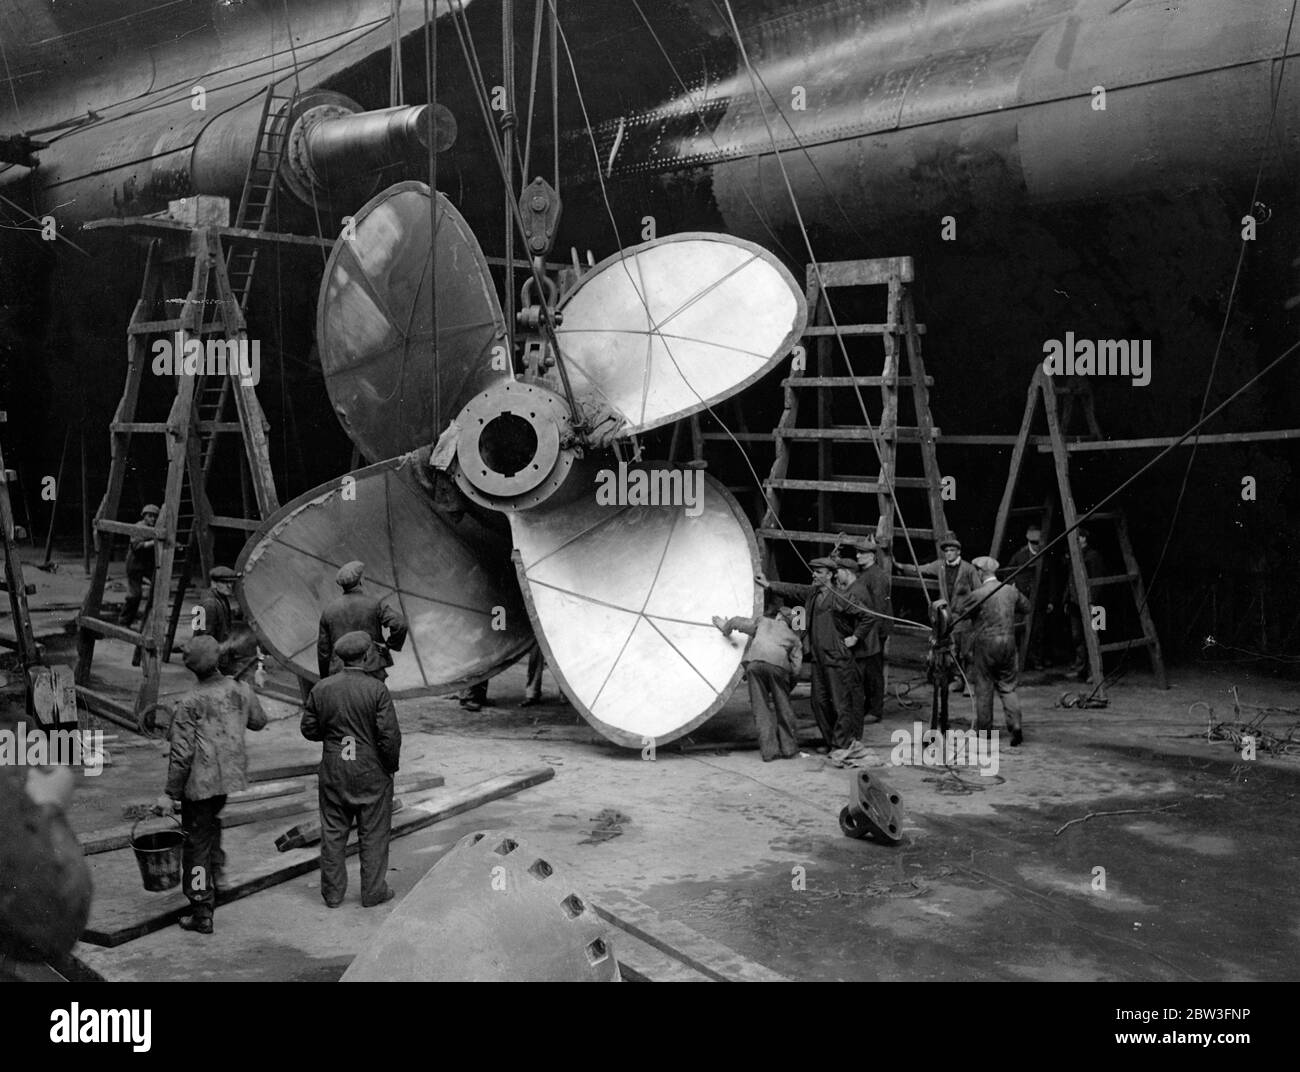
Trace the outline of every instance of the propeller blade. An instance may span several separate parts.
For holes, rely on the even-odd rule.
[[[564,321],[556,333],[575,393],[592,395],[624,418],[621,435],[635,434],[678,420],[733,395],[758,380],[784,358],[802,334],[807,320],[806,303],[794,278],[776,258],[762,247],[727,235],[683,232],[630,248],[597,264],[559,303]]]
[[[504,320],[485,258],[466,221],[441,193],[437,199],[436,287],[437,291],[437,362],[432,343],[429,189],[425,183],[410,181],[391,186],[362,207],[331,252],[320,291],[317,320],[317,339],[329,397],[344,428],[368,462],[390,458],[431,443],[471,397],[498,380],[509,379]]]
[[[339,566],[357,558],[366,564],[363,588],[405,616],[411,630],[402,651],[394,652],[387,683],[394,694],[422,688],[446,692],[483,680],[508,666],[527,650],[534,639],[511,566],[509,541],[504,531],[489,529],[471,512],[449,514],[438,509],[419,472],[423,451],[367,467],[319,486],[294,500],[268,519],[245,546],[237,562],[239,598],[259,643],[302,677],[317,679],[316,640],[321,610],[340,593],[334,578]]]
[[[740,507],[721,484],[699,471],[699,516],[689,517],[682,506],[603,506],[590,496],[550,510],[543,508],[509,514],[520,582],[538,640],[560,685],[582,715],[607,738],[630,747],[667,743],[700,725],[724,705],[740,677],[744,636],[725,638],[711,622],[713,615],[754,615],[762,608],[754,578],[758,563],[755,537]]]

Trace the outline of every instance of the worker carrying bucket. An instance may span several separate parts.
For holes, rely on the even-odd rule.
[[[166,795],[158,798],[158,807],[168,814],[179,802],[184,840],[182,852],[182,878],[184,891],[193,906],[192,914],[179,920],[181,928],[211,935],[216,894],[224,878],[225,855],[221,846],[221,812],[228,794],[247,788],[244,729],[261,730],[268,721],[250,685],[224,676],[218,668],[220,645],[212,636],[195,636],[184,655],[184,665],[194,673],[198,683],[174,704]]]
[[[182,852],[185,836],[180,827],[180,821],[173,816],[166,816],[175,824],[175,828],[137,835],[138,828],[143,819],[138,820],[132,827],[129,840],[139,869],[145,890],[151,892],[163,892],[175,888],[181,881]]]

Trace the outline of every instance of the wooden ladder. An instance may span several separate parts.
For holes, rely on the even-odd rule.
[[[764,568],[772,575],[774,543],[782,540],[831,545],[840,533],[875,533],[880,548],[892,554],[896,540],[924,540],[928,547],[947,530],[941,496],[941,478],[934,446],[939,430],[933,425],[928,398],[933,380],[926,373],[921,351],[922,325],[915,320],[910,288],[914,275],[912,258],[902,257],[825,263],[807,268],[807,301],[812,320],[804,336],[815,353],[817,371],[809,375],[798,361],[783,382],[784,408],[773,434],[775,457],[765,488],[769,508],[757,531]],[[887,287],[885,322],[832,325],[826,291],[836,288],[866,288]],[[865,424],[834,424],[833,393],[856,393],[861,387],[879,387],[882,408],[874,429]],[[845,373],[836,335],[841,341],[863,336],[878,336],[883,344],[883,363],[878,374]],[[815,492],[815,530],[791,530],[778,525],[781,492]],[[876,525],[837,521],[833,495],[875,495],[879,519]],[[876,473],[839,474],[834,471],[832,449],[836,443],[862,446],[863,469],[876,465]],[[816,479],[790,477],[792,446],[809,443],[816,447]],[[920,460],[912,475],[898,475],[900,446],[920,448]],[[816,391],[816,425],[800,424],[802,392]],[[900,388],[910,388],[915,424],[900,425]],[[898,521],[898,495],[905,490],[924,493],[924,506],[918,496],[911,496],[904,529]],[[921,578],[895,576],[894,584],[922,589]],[[859,354],[850,363],[861,365],[872,358]],[[874,437],[879,446],[879,459],[871,445]],[[947,599],[941,572],[938,585]],[[914,524],[922,517],[929,525]]]
[[[204,577],[212,565],[212,528],[251,531],[278,506],[270,465],[266,423],[253,386],[241,381],[239,375],[168,375],[175,391],[165,421],[143,420],[139,413],[142,389],[153,366],[153,340],[167,338],[179,359],[190,343],[220,339],[227,353],[247,340],[244,317],[231,285],[220,237],[202,226],[177,238],[174,226],[167,235],[150,240],[140,297],[127,327],[128,363],[125,388],[110,428],[112,451],[108,485],[94,522],[98,554],[80,617],[76,684],[89,710],[135,725],[157,703],[162,664],[169,656],[180,609],[191,579],[188,568],[178,568],[177,551],[196,546]],[[157,540],[151,591],[140,630],[106,620],[103,599],[116,534]],[[134,436],[161,436],[169,463],[160,515],[155,528],[118,518]],[[214,515],[206,492],[216,440],[223,432],[239,435],[256,502],[257,518]],[[123,640],[137,648],[144,677],[133,708],[88,688],[95,643],[100,637]],[[239,420],[228,421],[203,413],[201,400],[215,379],[223,396],[234,398]],[[168,276],[191,260],[190,289],[180,299],[166,296]],[[164,594],[172,589],[171,614]]]
[[[15,632],[15,646],[23,669],[39,663],[41,654],[33,632],[27,598],[36,589],[26,584],[16,538],[16,528],[8,486],[17,479],[17,473],[5,467],[2,451],[0,453],[0,538],[3,542],[4,568],[3,587],[8,594]]]
[[[1087,609],[1083,632],[1090,665],[1090,683],[1099,691],[1103,683],[1102,657],[1105,653],[1146,648],[1154,675],[1161,688],[1169,688],[1160,644],[1147,603],[1142,575],[1132,547],[1125,515],[1117,509],[1092,513],[1087,522],[1112,523],[1125,566],[1123,573],[1087,578],[1077,534],[1078,513],[1069,475],[1069,455],[1073,444],[1105,442],[1096,415],[1091,387],[1085,379],[1048,376],[1040,366],[1030,384],[1025,412],[1012,455],[1008,479],[998,510],[992,542],[992,556],[998,558],[1005,541],[1011,516],[1024,512],[1013,505],[1029,448],[1052,455],[1070,559],[1070,579],[1081,614]],[[1140,637],[1102,643],[1091,625],[1092,592],[1103,587],[1127,585],[1137,609],[1142,632]],[[1048,432],[1046,443],[1036,443],[1033,428],[1040,405],[1045,415]],[[1078,412],[1085,418],[1087,431],[1080,435],[1070,435],[1071,421]],[[1036,604],[1043,560],[1042,555],[1036,563],[1032,604]],[[1027,626],[1021,649],[1030,640],[1031,619]],[[1044,547],[1049,538],[1047,530],[1043,531]]]
[[[276,93],[276,86],[273,82],[266,91],[259,123],[259,132],[246,174],[245,182],[232,227],[263,233],[269,230],[278,182],[278,174],[288,145],[289,121],[295,97]],[[230,284],[241,310],[246,311],[259,256],[260,244],[233,240],[226,249]]]

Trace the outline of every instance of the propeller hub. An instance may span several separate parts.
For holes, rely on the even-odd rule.
[[[568,444],[573,438],[568,406],[562,397],[537,381],[511,380],[492,385],[468,403],[457,418],[461,431],[457,444],[457,484],[468,497],[482,505],[499,510],[529,509],[544,503],[570,484],[578,454]]]

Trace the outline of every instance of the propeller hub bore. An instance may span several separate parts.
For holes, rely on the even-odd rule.
[[[470,401],[456,420],[462,429],[457,444],[457,484],[473,501],[495,509],[528,509],[548,500],[566,484],[577,456],[560,443],[569,438],[569,410],[561,397],[540,383],[517,380],[497,383]]]

